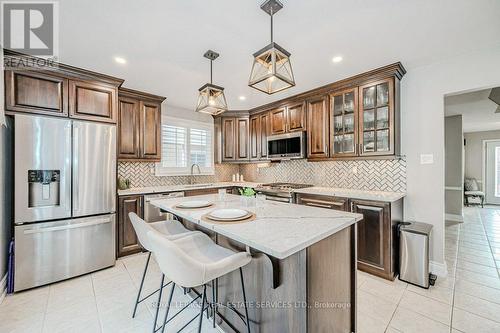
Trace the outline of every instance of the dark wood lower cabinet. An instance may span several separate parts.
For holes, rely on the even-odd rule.
[[[342,198],[327,196],[306,194],[298,194],[296,199],[298,204],[330,209],[349,211],[363,215],[364,220],[357,224],[357,249],[358,269],[366,272],[386,279],[393,280],[396,276],[398,272],[398,249],[399,245],[398,240],[397,227],[398,223],[402,221],[403,211],[402,200],[391,203],[375,201],[362,200]]]
[[[363,214],[364,220],[358,224],[358,268],[363,271],[390,280],[394,280],[398,272],[398,248],[399,246],[397,230],[397,225],[402,221],[403,215],[402,199],[392,203],[361,200],[351,200],[352,212]]]
[[[119,197],[119,205],[117,235],[117,247],[116,252],[117,258],[135,253],[140,252],[142,248],[138,240],[132,224],[129,218],[128,214],[132,212],[136,213],[139,217],[143,217],[143,195],[139,195],[135,196],[125,196]]]

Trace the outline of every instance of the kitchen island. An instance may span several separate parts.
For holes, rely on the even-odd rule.
[[[362,215],[313,207],[269,201],[264,201],[227,194],[222,199],[217,193],[187,198],[156,199],[152,204],[181,218],[189,229],[203,231],[220,245],[238,251],[250,251],[253,258],[250,264],[243,268],[252,332],[356,332],[356,222],[362,221]],[[238,273],[233,273],[218,280],[217,302],[223,304],[230,303],[241,309],[242,296]],[[256,214],[254,220],[242,223],[213,223],[201,217],[216,208],[240,208]],[[218,324],[224,331],[246,331],[245,326],[236,314],[221,307],[219,313]],[[182,209],[176,207],[179,203],[193,199],[211,201],[215,205],[202,209]]]

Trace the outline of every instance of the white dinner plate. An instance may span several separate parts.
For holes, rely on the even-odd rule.
[[[200,208],[207,207],[213,204],[212,203],[212,202],[205,200],[193,200],[191,201],[185,201],[178,204],[177,207],[182,208]]]
[[[225,221],[232,221],[244,219],[250,216],[252,214],[248,212],[248,211],[240,209],[231,209],[227,208],[229,209],[218,209],[214,210],[207,215],[211,219]]]

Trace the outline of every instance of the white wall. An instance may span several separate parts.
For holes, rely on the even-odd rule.
[[[213,117],[210,115],[197,112],[194,111],[194,107],[191,109],[182,108],[168,105],[166,102],[163,102],[162,107],[162,114],[172,117],[185,119],[213,124],[214,122]]]
[[[436,264],[444,265],[444,123],[444,96],[453,93],[486,88],[500,85],[500,44],[488,49],[448,59],[443,62],[411,69],[402,80],[402,144],[403,152],[407,157],[407,191],[408,195],[405,201],[405,219],[414,220],[430,223],[434,225],[431,251],[431,260]],[[434,164],[420,165],[420,154],[434,154]]]

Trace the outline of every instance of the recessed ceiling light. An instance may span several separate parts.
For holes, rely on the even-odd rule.
[[[239,100],[243,101],[247,99],[246,98],[245,96],[239,96]]]
[[[128,61],[124,58],[120,57],[116,57],[114,58],[115,62],[116,62],[120,64],[126,64],[127,62]]]
[[[343,59],[341,56],[336,56],[332,58],[332,62],[337,63],[341,62]]]

